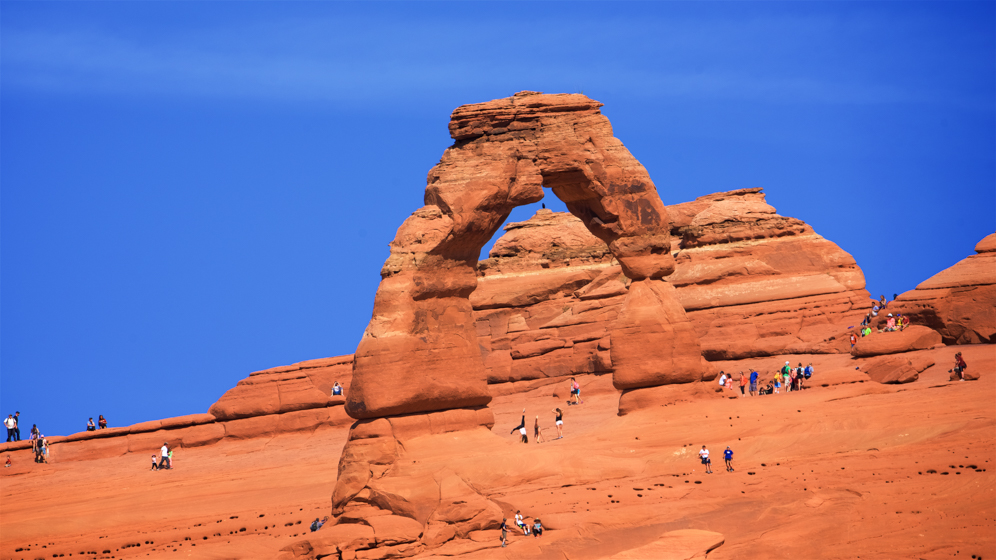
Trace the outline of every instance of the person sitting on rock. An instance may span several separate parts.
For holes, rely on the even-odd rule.
[[[526,536],[530,534],[528,525],[524,523],[523,517],[520,511],[517,511],[515,517],[515,523],[517,527],[521,529]]]
[[[519,430],[521,437],[521,443],[528,443],[526,427],[525,422],[525,409],[523,409],[522,417],[520,423],[517,427],[513,428],[510,433],[514,433]]]
[[[726,375],[725,373],[721,371],[721,375],[718,382],[720,387],[721,387],[725,388],[726,382]]]
[[[343,393],[343,389],[341,385],[340,385],[338,381],[336,381],[333,386],[332,389],[332,395],[335,396],[341,396]]]
[[[12,462],[9,453],[6,458],[5,464],[5,468],[8,468],[12,466]]]
[[[102,416],[104,415],[99,415],[98,421],[98,425],[99,429],[106,429],[107,427],[107,420]]]
[[[952,370],[957,373],[960,381],[965,381],[964,372],[967,367],[967,364],[964,359],[961,352],[957,352],[955,355],[955,366]]]
[[[90,417],[87,422],[86,431],[96,431],[96,426],[92,417]]]
[[[886,332],[894,332],[896,329],[896,319],[891,312],[887,315],[886,328]]]
[[[769,395],[773,394],[774,389],[772,383],[769,382],[763,390],[762,388],[762,393],[760,394]]]
[[[534,538],[542,535],[543,529],[540,519],[535,519],[532,527],[532,531]]]
[[[875,303],[872,308],[872,312],[871,313],[872,317],[877,317],[880,308],[877,303]]]

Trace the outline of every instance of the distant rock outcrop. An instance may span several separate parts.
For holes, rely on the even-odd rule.
[[[985,237],[975,247],[976,253],[922,282],[913,290],[903,293],[888,307],[889,311],[898,312],[910,317],[914,324],[926,325],[940,333],[945,343],[952,344],[996,343],[996,232]]]

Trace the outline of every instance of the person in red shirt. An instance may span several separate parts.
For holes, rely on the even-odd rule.
[[[967,367],[967,364],[963,358],[961,352],[955,353],[955,360],[956,364],[954,370],[959,376],[960,381],[964,381],[964,371]]]

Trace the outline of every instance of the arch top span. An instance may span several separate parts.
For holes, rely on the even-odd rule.
[[[611,125],[600,109],[602,104],[580,94],[545,94],[524,91],[507,98],[462,106],[453,111],[448,129],[454,142],[428,174],[424,207],[412,214],[400,227],[382,271],[382,281],[376,295],[373,316],[355,354],[353,382],[345,410],[357,419],[482,406],[490,401],[483,362],[478,349],[469,296],[477,286],[476,266],[482,247],[491,239],[515,207],[539,201],[548,187],[591,232],[605,242],[627,276],[637,282],[661,279],[674,271],[667,212],[647,171],[613,135]],[[653,336],[668,338],[670,351],[679,343],[694,355],[686,369],[695,370],[681,379],[694,378],[699,366],[698,344],[680,306],[659,282],[641,292],[640,307],[666,305],[668,313],[634,313],[634,321],[657,320]],[[636,388],[661,384],[646,380],[645,364],[630,368],[619,388]],[[619,336],[645,329],[636,324],[627,324]],[[684,323],[676,339],[674,323]]]

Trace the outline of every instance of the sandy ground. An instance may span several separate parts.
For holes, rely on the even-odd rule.
[[[498,548],[497,532],[485,531],[425,553],[422,557],[598,559],[652,542],[663,532],[691,528],[723,533],[726,542],[709,554],[709,559],[760,558],[996,558],[996,346],[960,347],[980,381],[948,382],[952,348],[923,351],[939,363],[905,386],[846,382],[855,362],[847,356],[788,357],[793,363],[813,361],[817,370],[811,390],[753,398],[711,393],[691,401],[617,417],[618,395],[607,376],[582,378],[584,405],[567,407],[564,382],[494,399],[495,428],[415,439],[405,450],[426,469],[453,468],[508,511],[541,518],[549,530],[541,539],[516,535],[507,549]],[[13,452],[14,465],[0,474],[0,558],[110,557],[273,558],[281,548],[306,537],[310,521],[329,512],[338,459],[347,434],[345,428],[324,428],[314,432],[235,441],[178,451],[174,471],[150,472],[150,452],[60,464],[56,448],[50,465],[34,465],[26,452]],[[525,406],[531,443],[522,444],[510,433]],[[558,405],[565,410],[564,438],[557,440],[551,410]],[[706,474],[696,455],[707,444],[713,458],[713,474]],[[737,371],[747,365],[775,366],[778,358],[723,365]],[[532,421],[539,414],[546,443],[533,443]],[[721,456],[727,445],[734,451],[733,472],[726,472]]]

